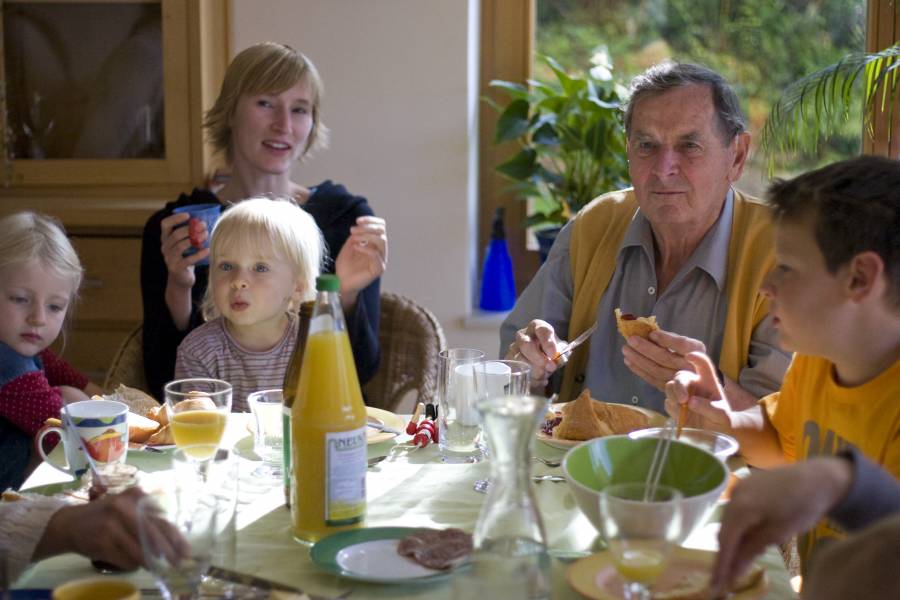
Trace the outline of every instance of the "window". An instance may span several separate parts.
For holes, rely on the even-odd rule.
[[[861,52],[865,49],[866,0],[830,0],[808,1],[770,0],[618,0],[537,0],[535,55],[546,54],[554,57],[568,70],[582,71],[611,69],[611,77],[625,84],[650,65],[665,59],[701,63],[723,74],[736,89],[754,141],[749,164],[739,183],[741,190],[761,197],[769,181],[765,158],[758,145],[770,108],[783,89],[792,82],[852,52]],[[814,156],[779,162],[778,176],[788,176],[860,153],[861,98],[853,104],[848,122],[837,124],[835,134]],[[542,62],[533,63],[534,78],[552,81],[553,77]]]
[[[770,101],[784,83],[833,61],[848,51],[884,48],[900,39],[900,9],[893,0],[833,0],[733,0],[726,2],[707,0],[482,0],[482,35],[481,86],[483,95],[503,99],[487,85],[493,78],[522,81],[534,75],[533,50],[553,55],[560,61],[580,60],[587,65],[598,44],[604,43],[613,61],[614,73],[625,81],[654,61],[670,56],[703,62],[720,71],[738,85],[752,129],[756,135],[768,109],[758,104]],[[492,144],[496,112],[484,104],[481,113],[480,197],[479,249],[486,247],[491,217],[496,206],[507,206],[507,226],[516,274],[517,289],[521,292],[537,268],[536,253],[524,250],[524,203],[515,198],[506,182],[494,170],[494,166],[513,153],[511,148],[505,150]],[[839,138],[799,168],[803,168],[858,153],[862,119],[852,117]],[[900,135],[894,135],[893,146],[889,150],[883,124],[876,123],[876,142],[865,141],[864,151],[900,156]],[[764,188],[766,175],[758,156],[756,174],[745,173],[740,187],[752,193]],[[900,131],[900,111],[895,116],[894,132]]]

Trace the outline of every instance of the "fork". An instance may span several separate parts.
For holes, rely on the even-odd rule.
[[[540,483],[544,481],[557,482],[563,482],[567,479],[563,477],[554,475],[536,475],[531,478],[533,482]],[[491,486],[490,480],[484,479],[478,479],[473,486],[473,490],[480,493],[487,493]]]

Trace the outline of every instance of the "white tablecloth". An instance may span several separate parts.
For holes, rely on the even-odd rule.
[[[367,526],[456,527],[473,532],[480,508],[486,496],[471,489],[474,481],[489,476],[488,463],[451,465],[441,463],[436,445],[412,452],[394,447],[394,441],[369,446],[369,457],[390,454],[389,458],[367,472]],[[294,541],[289,530],[291,516],[283,503],[283,488],[261,486],[250,474],[256,464],[241,457],[241,488],[238,509],[238,570],[299,587],[311,593],[333,597],[352,589],[351,598],[441,599],[453,597],[452,583],[446,581],[414,586],[359,583],[323,572],[309,560],[309,548]],[[534,485],[547,536],[552,559],[553,599],[573,599],[581,597],[566,584],[565,571],[572,557],[592,550],[599,538],[597,532],[578,508],[567,484],[546,482]],[[41,561],[17,581],[17,588],[51,588],[65,581],[96,574],[87,559],[73,554]],[[767,598],[779,600],[796,597],[790,589],[789,578],[777,549],[772,548],[759,560],[766,568],[770,584]],[[236,445],[238,456],[245,456],[251,443],[247,427],[249,414],[233,414],[229,420],[226,441]],[[166,455],[131,452],[127,461],[146,471],[157,471],[167,464]],[[43,463],[28,480],[24,489],[67,480],[66,476]],[[717,525],[711,523],[693,535],[685,545],[715,550]],[[142,588],[153,588],[152,575],[141,570],[124,576]],[[561,458],[564,452],[535,441],[535,453],[546,458]],[[533,473],[561,474],[561,468],[552,469],[534,462]]]

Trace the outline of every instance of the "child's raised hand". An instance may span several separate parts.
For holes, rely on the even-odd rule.
[[[344,301],[352,300],[354,302],[357,294],[383,274],[386,269],[388,257],[388,244],[385,219],[373,216],[365,216],[357,219],[355,226],[351,227],[349,237],[341,249],[335,261],[335,271],[341,282],[341,291]]]
[[[189,213],[176,213],[165,218],[160,222],[161,232],[161,249],[169,274],[169,282],[184,288],[192,288],[196,280],[194,272],[194,265],[209,256],[209,248],[201,248],[195,254],[185,257],[184,252],[196,242],[202,243],[208,236],[205,225],[202,221],[198,221],[199,226],[203,226],[201,232],[197,226],[193,227],[181,226],[190,219]],[[191,235],[193,228],[194,240]]]
[[[666,410],[673,418],[677,418],[681,405],[686,404],[691,411],[685,425],[710,429],[731,428],[730,409],[723,389],[719,382],[715,369],[709,357],[703,352],[691,352],[685,355],[685,359],[693,366],[694,371],[684,370],[680,371],[665,385],[666,397]]]

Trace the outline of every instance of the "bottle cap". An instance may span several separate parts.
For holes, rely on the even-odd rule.
[[[496,209],[494,218],[492,224],[492,231],[491,240],[502,240],[506,238],[504,223],[504,207],[497,207]]]
[[[340,280],[336,275],[330,274],[317,276],[316,283],[316,287],[317,291],[338,292],[340,289]]]

